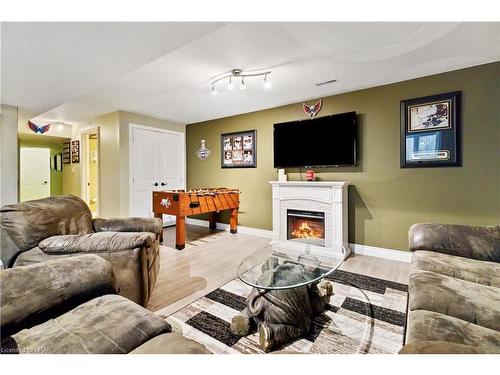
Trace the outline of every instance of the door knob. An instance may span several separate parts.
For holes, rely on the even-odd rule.
[[[168,184],[163,182],[162,181],[161,186],[164,186]]]
[[[158,186],[159,184],[158,183],[154,183],[154,186]]]
[[[44,180],[43,184],[47,184],[49,182],[45,181]]]

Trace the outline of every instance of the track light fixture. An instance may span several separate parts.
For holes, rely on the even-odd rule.
[[[234,87],[232,80],[234,78],[241,78],[241,82],[239,86],[240,90],[245,90],[246,88],[245,78],[252,77],[257,77],[264,76],[263,82],[263,86],[265,90],[271,88],[271,84],[270,77],[271,71],[269,71],[254,73],[252,72],[246,73],[241,69],[233,69],[230,73],[224,74],[211,82],[211,95],[217,95],[217,91],[215,85],[217,83],[223,80],[229,79],[227,89],[233,91]]]

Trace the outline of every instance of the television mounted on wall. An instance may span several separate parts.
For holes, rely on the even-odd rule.
[[[328,167],[355,166],[357,162],[357,127],[356,112],[349,112],[311,119],[274,124],[274,168],[305,167]]]

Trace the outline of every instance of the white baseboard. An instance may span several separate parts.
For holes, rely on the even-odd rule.
[[[272,238],[272,231],[256,228],[242,226],[238,225],[238,233],[253,235],[260,237],[268,238]],[[206,227],[208,227],[208,221],[204,220],[194,219],[190,218],[186,218],[186,223],[188,224]],[[229,224],[221,223],[217,222],[216,227],[217,229],[229,231],[230,229]]]
[[[371,256],[408,263],[411,261],[411,253],[403,251],[358,244],[349,244],[352,251],[356,254]],[[256,228],[242,226],[238,226],[238,233],[253,235],[266,238],[272,238],[273,231]],[[190,218],[186,218],[186,224],[208,227],[208,221]],[[227,224],[217,222],[216,225],[217,229],[229,231],[229,225]]]
[[[354,254],[358,254],[382,258],[392,260],[409,263],[411,260],[412,253],[404,251],[383,248],[366,245],[354,244],[349,244]]]

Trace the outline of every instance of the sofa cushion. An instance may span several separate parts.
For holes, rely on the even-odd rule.
[[[91,213],[87,205],[79,198],[67,195],[51,197],[3,206],[0,211],[1,245],[1,260],[6,267],[10,267],[18,253],[35,247],[42,240],[50,236],[72,234],[84,234],[93,232]]]
[[[153,257],[153,254],[158,254],[159,250],[159,246],[156,240],[151,247],[146,249],[138,248],[131,250],[104,252],[95,253],[110,263],[113,269],[116,278],[119,294],[141,305],[146,305],[149,298],[151,290],[155,282],[159,267],[159,262],[158,258],[151,269],[147,270],[146,265],[149,257]],[[36,247],[19,255],[14,263],[14,267],[19,267],[55,259],[81,256],[83,253],[55,254],[47,254]]]
[[[45,239],[39,243],[38,247],[44,252],[48,254],[61,254],[80,253],[87,252],[91,253],[108,252],[116,252],[138,248],[151,246],[155,239],[155,234],[146,232],[141,233],[131,232],[99,232],[80,235],[75,235],[53,236]]]
[[[169,324],[151,312],[123,297],[115,295],[106,295],[91,300],[64,314],[54,319],[49,320],[44,323],[17,333],[11,337],[16,343],[20,353],[37,353],[37,350],[41,350],[45,353],[72,353],[77,354],[91,353],[114,354],[127,353],[156,336],[171,331]]]
[[[476,346],[453,343],[445,341],[414,341],[404,346],[399,352],[399,354],[488,354],[490,353],[488,349],[481,346]]]
[[[130,354],[212,354],[205,346],[195,341],[176,333],[167,333],[155,337],[130,352]]]
[[[413,254],[410,269],[411,272],[419,270],[431,271],[459,279],[496,287],[500,287],[500,264],[495,262],[482,261],[463,257],[449,255],[432,251],[419,250]]]
[[[481,348],[481,350],[490,353],[500,353],[500,332],[487,328],[447,315],[431,311],[421,310],[409,311],[409,316],[406,337],[406,342],[411,343],[417,341],[445,341],[458,344],[476,346]]]
[[[488,328],[500,331],[500,290],[497,288],[462,280],[428,271],[416,271],[410,274],[409,283],[409,310],[427,310],[445,314]]]

